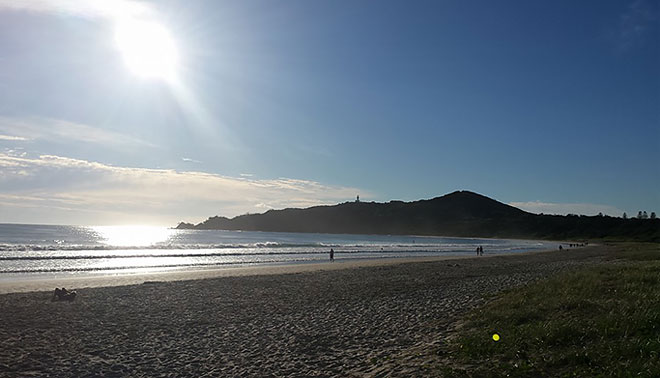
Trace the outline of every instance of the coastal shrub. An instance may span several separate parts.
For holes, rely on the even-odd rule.
[[[656,245],[631,245],[616,253],[619,258],[629,256],[633,261],[602,265],[571,273],[566,273],[519,289],[506,292],[471,314],[450,343],[452,361],[437,370],[443,375],[454,376],[660,376],[660,261]],[[498,333],[499,341],[493,339],[493,333]]]

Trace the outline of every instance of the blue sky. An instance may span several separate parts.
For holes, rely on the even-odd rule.
[[[367,201],[417,200],[466,188],[537,213],[633,214],[660,210],[660,15],[657,1],[557,1],[551,2],[491,1],[280,1],[90,1],[0,0],[0,222],[88,224],[199,222],[207,217],[347,201],[358,195]],[[175,72],[165,77],[136,74],[116,37],[121,22],[135,19],[160,26],[173,41],[177,59],[163,55],[158,61],[174,61]],[[144,31],[136,29],[136,40]]]

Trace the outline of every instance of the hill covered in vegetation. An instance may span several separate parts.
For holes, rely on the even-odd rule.
[[[210,229],[283,232],[424,235],[472,237],[515,238],[568,240],[591,239],[652,241],[660,242],[660,219],[625,219],[606,216],[561,216],[532,214],[473,192],[458,191],[453,193],[431,199],[410,202],[392,201],[386,203],[366,202],[350,202],[329,206],[318,206],[302,209],[270,210],[262,214],[249,214],[230,218],[214,216],[199,224],[179,223],[177,229]]]

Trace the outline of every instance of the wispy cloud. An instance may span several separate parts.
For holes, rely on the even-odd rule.
[[[36,12],[49,13],[59,13],[89,18],[109,18],[114,19],[126,17],[131,17],[150,16],[153,12],[153,8],[147,3],[139,1],[125,0],[17,0],[0,0],[0,10],[7,9],[12,10]]]
[[[0,140],[10,140],[19,141],[45,139],[51,141],[57,140],[66,141],[74,141],[107,145],[128,146],[146,146],[155,147],[150,143],[131,136],[86,125],[57,119],[34,117],[20,118],[4,117],[0,116],[0,132],[12,135],[0,135]]]
[[[536,201],[531,202],[512,202],[508,204],[513,206],[532,213],[541,214],[539,213],[548,214],[567,215],[567,214],[590,215],[595,215],[599,213],[614,216],[619,216],[624,212],[614,206],[588,203],[552,203]]]
[[[27,156],[27,152],[21,147],[17,147],[13,148],[5,148],[4,150],[4,154],[8,156],[17,157],[25,157]]]
[[[169,223],[178,220],[200,221],[211,215],[233,216],[248,212],[260,212],[271,208],[304,207],[321,204],[330,204],[350,199],[358,192],[366,192],[354,188],[331,186],[312,181],[283,178],[268,180],[237,178],[200,172],[110,166],[101,163],[50,155],[29,158],[0,154],[0,221],[12,222],[27,208],[40,208],[40,214],[54,213],[69,219],[77,219],[76,223],[91,223],[90,216],[95,216],[102,222],[134,222],[147,216]]]
[[[645,37],[655,29],[656,34],[660,17],[658,14],[659,10],[657,1],[641,0],[637,0],[630,3],[625,13],[622,14],[620,22],[619,49],[626,50],[644,43]]]
[[[195,159],[184,157],[182,157],[181,160],[185,162],[192,163],[200,164],[203,162]]]
[[[0,140],[9,141],[23,141],[28,140],[27,138],[23,137],[7,135],[4,135],[0,134]]]

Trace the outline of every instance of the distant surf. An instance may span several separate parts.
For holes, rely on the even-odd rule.
[[[336,259],[373,259],[399,257],[452,256],[473,254],[477,246],[482,246],[487,254],[500,253],[514,253],[555,248],[547,241],[409,236],[252,232],[209,230],[176,230],[163,227],[133,226],[104,226],[100,227],[37,225],[0,224],[0,278],[21,275],[62,273],[73,274],[85,272],[120,273],[173,270],[222,266],[265,264],[286,264],[324,261],[328,259],[328,251],[333,248]]]

